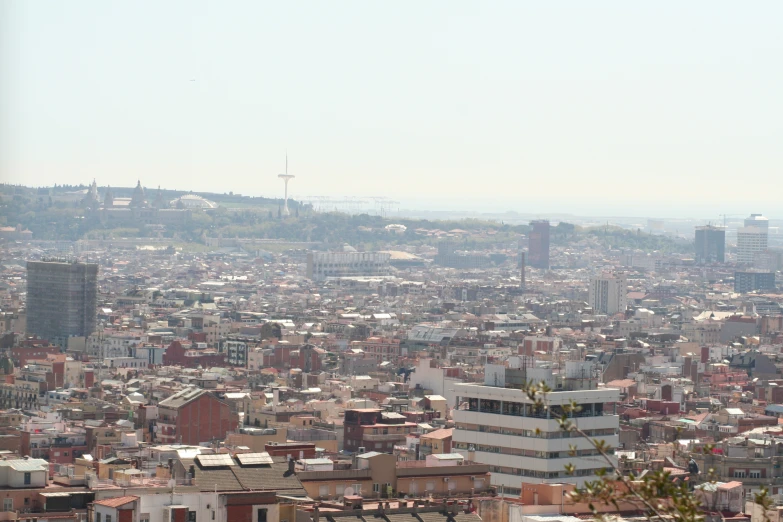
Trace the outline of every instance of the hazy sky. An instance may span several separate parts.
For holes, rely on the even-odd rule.
[[[630,2],[414,1],[210,2],[189,0],[43,2],[31,0],[0,1],[0,178],[7,182],[38,185],[91,183],[130,186],[140,179],[145,186],[276,196],[283,194],[278,178],[289,153],[292,196],[389,196],[413,207],[431,199],[432,207],[664,215],[716,216],[721,212],[778,214],[783,162],[783,2]]]

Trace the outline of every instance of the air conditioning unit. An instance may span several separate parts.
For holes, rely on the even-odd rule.
[[[475,476],[470,476],[470,480],[473,481],[474,481],[478,478]]]
[[[443,480],[446,484],[447,483],[450,481],[449,477],[444,477]]]

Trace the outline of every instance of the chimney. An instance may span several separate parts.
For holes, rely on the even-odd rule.
[[[291,458],[289,456],[288,463],[288,472],[289,474],[293,474],[295,470],[295,461]]]
[[[526,280],[525,267],[526,265],[525,252],[519,252],[519,259],[520,279],[520,288],[524,290],[526,286]]]

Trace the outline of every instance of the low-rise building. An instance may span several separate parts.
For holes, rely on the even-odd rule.
[[[159,410],[157,424],[156,440],[162,443],[196,444],[214,440],[224,440],[228,432],[236,429],[238,422],[237,414],[232,414],[230,406],[205,390],[197,388],[188,388],[162,401],[158,405]]]

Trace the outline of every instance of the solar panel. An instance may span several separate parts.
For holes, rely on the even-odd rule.
[[[241,465],[271,465],[273,461],[270,455],[266,452],[262,452],[260,453],[252,453],[238,454],[237,457]]]
[[[235,465],[235,463],[231,456],[227,454],[219,454],[215,455],[198,455],[196,458],[202,467],[212,467],[231,466]]]

